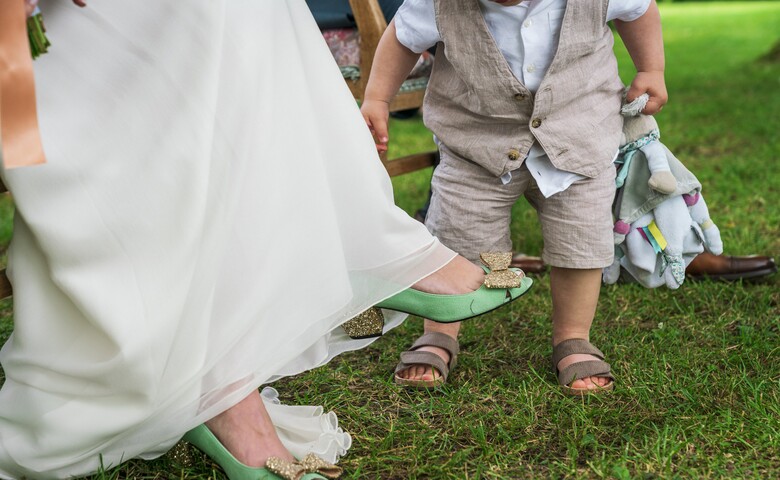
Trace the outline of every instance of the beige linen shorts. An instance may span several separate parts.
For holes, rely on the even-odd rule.
[[[545,198],[525,165],[512,172],[512,180],[506,185],[481,166],[457,156],[440,144],[441,161],[434,171],[432,182],[432,197],[425,223],[430,232],[448,247],[474,262],[479,262],[479,252],[511,251],[510,224],[512,207],[522,194],[536,210],[541,224],[544,245],[542,258],[550,266],[579,269],[605,268],[613,262],[614,248],[612,228],[613,224],[611,208],[615,193],[615,168],[608,168],[596,178],[588,178],[575,182],[564,191]]]

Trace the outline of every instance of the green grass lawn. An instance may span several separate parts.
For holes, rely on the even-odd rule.
[[[604,287],[591,338],[607,355],[618,380],[614,393],[577,400],[561,393],[550,370],[549,277],[537,277],[535,287],[522,301],[464,325],[460,362],[446,387],[434,392],[402,390],[393,384],[390,376],[399,355],[421,331],[421,322],[415,318],[363,351],[345,354],[326,367],[275,383],[286,403],[320,404],[337,412],[342,426],[353,435],[354,445],[342,462],[347,478],[503,479],[508,478],[780,478],[780,275],[759,283],[686,283],[679,291],[649,290],[633,285]],[[780,249],[780,60],[762,59],[780,39],[780,2],[666,3],[662,5],[670,103],[658,117],[663,141],[699,178],[713,218],[721,230],[728,254],[760,253],[777,255]],[[172,454],[152,462],[135,461],[95,478],[223,478],[214,465],[196,450],[185,448],[175,460]],[[534,212],[523,201],[515,207],[512,231],[517,250],[538,254],[543,246]],[[408,153],[432,143],[419,118],[392,123],[392,156]],[[394,179],[397,203],[411,214],[426,200],[429,170]],[[617,46],[623,79],[630,82],[633,69],[621,46]],[[7,305],[0,332],[4,339],[12,327]]]

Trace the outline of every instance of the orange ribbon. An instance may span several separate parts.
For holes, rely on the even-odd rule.
[[[0,140],[2,144],[2,158],[6,169],[45,163],[45,158],[40,137],[37,117],[33,69],[26,24],[26,14],[23,0],[5,0],[0,7]]]

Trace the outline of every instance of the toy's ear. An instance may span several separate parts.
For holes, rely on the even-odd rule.
[[[658,128],[656,121],[652,116],[646,115],[641,115],[634,117],[624,117],[623,130],[624,141],[623,144],[635,141],[647,135],[653,130]]]
[[[630,87],[626,86],[623,95],[623,104],[621,108],[621,114],[625,117],[634,117],[640,115],[642,110],[644,109],[649,99],[649,94],[645,93],[636,98],[632,102],[627,102],[627,99],[626,99],[629,88]]]

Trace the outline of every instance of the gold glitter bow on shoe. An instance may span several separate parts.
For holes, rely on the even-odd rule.
[[[269,457],[266,463],[266,468],[270,471],[286,480],[300,480],[304,475],[312,473],[321,475],[329,479],[336,479],[340,477],[342,473],[341,468],[326,461],[309,452],[301,461],[291,462],[275,457]]]
[[[512,252],[492,252],[488,253],[481,253],[480,258],[483,264],[491,270],[485,275],[484,284],[487,288],[517,288],[521,286],[521,281],[524,276],[523,270],[509,270],[512,258]]]
[[[384,321],[384,315],[379,308],[372,307],[349,320],[341,325],[347,335],[354,339],[361,339],[378,337],[383,334]]]

